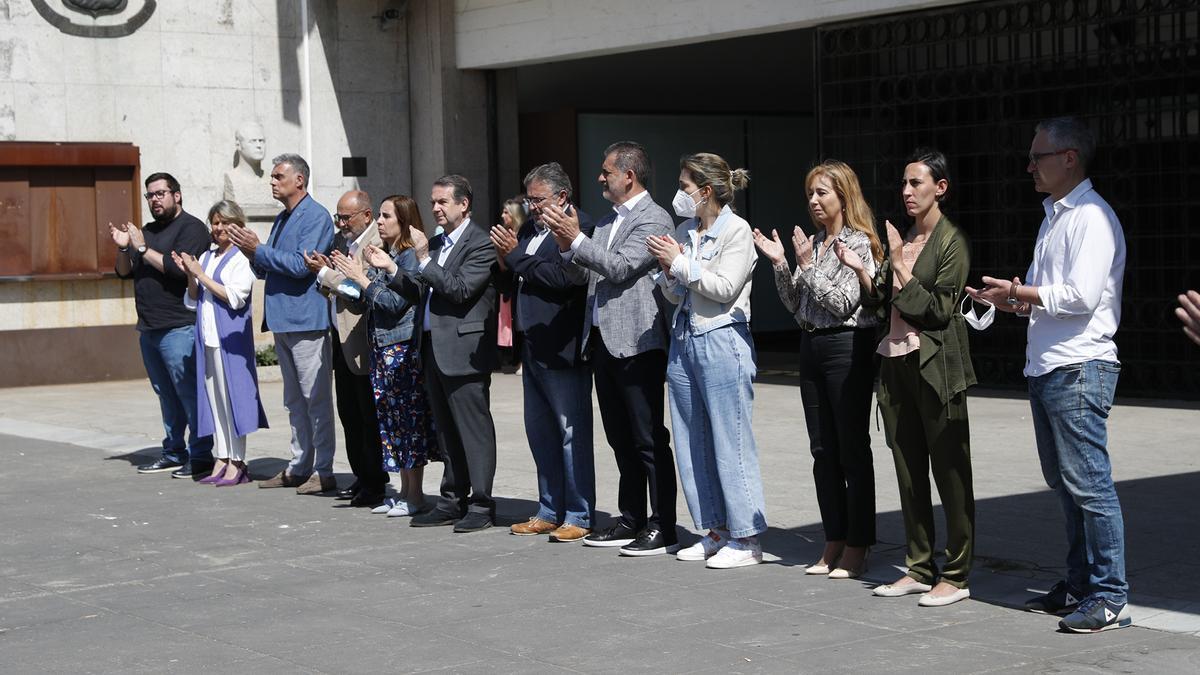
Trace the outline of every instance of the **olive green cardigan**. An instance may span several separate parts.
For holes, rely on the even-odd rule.
[[[863,294],[862,301],[864,308],[873,308],[880,320],[880,337],[888,333],[891,314],[889,306],[894,306],[905,320],[920,331],[920,347],[919,360],[922,378],[937,392],[943,404],[977,382],[970,355],[967,325],[958,307],[970,268],[968,243],[961,231],[943,215],[914,264],[910,281],[897,293],[893,289],[891,260],[884,260],[875,277],[875,288]]]

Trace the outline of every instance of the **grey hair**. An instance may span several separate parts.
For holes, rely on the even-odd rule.
[[[527,187],[534,181],[546,183],[555,194],[564,191],[569,199],[572,195],[572,185],[569,177],[561,165],[557,162],[550,162],[538,166],[533,169],[524,177],[523,184]]]
[[[615,154],[614,163],[620,171],[632,171],[638,183],[644,187],[648,186],[652,169],[651,162],[645,149],[641,144],[631,141],[619,141],[612,144],[605,149],[604,158]]]
[[[1085,169],[1090,165],[1095,153],[1096,143],[1094,135],[1090,128],[1078,117],[1065,116],[1040,121],[1036,127],[1035,132],[1045,132],[1056,151],[1071,148],[1076,150],[1080,161]]]
[[[276,156],[272,161],[272,165],[286,164],[290,166],[294,171],[302,176],[305,188],[309,186],[310,172],[310,167],[304,158],[297,154],[290,153],[287,153]]]
[[[231,200],[220,200],[213,205],[209,210],[207,218],[207,223],[211,225],[215,215],[221,222],[229,224],[236,224],[244,227],[246,223],[246,217],[242,208],[235,202]]]

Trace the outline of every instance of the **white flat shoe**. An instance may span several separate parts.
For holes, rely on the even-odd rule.
[[[394,507],[397,500],[395,498],[387,497],[383,504],[373,508],[370,512],[373,514],[386,514]]]
[[[821,562],[807,566],[804,573],[807,575],[828,575],[832,568],[826,563],[819,563]]]
[[[970,591],[966,588],[962,588],[949,595],[936,597],[932,596],[927,593],[921,596],[918,601],[918,606],[929,607],[939,607],[952,604],[970,597]]]
[[[873,589],[873,595],[880,597],[900,597],[913,594],[920,594],[927,593],[932,590],[932,586],[922,583],[916,582],[902,585],[890,584],[880,585]]]

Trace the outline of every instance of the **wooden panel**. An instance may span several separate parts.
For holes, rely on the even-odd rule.
[[[4,242],[0,249],[0,276],[30,275],[33,270],[32,266],[28,169],[13,167],[0,167],[0,241]]]
[[[0,166],[139,166],[140,156],[138,147],[131,144],[121,143],[65,143],[43,142],[0,142]]]
[[[33,262],[33,271],[37,274],[54,274],[97,271],[96,204],[94,173],[91,168],[55,167],[51,168],[32,168],[29,173]]]
[[[95,234],[97,245],[97,261],[101,271],[110,270],[115,267],[116,251],[109,232],[109,223],[134,222],[134,204],[140,200],[139,196],[133,194],[133,167],[96,167],[95,172]]]

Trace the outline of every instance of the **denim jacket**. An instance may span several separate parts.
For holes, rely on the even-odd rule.
[[[673,326],[681,311],[688,316],[690,334],[694,336],[735,323],[750,322],[752,277],[757,257],[749,224],[725,205],[713,225],[702,234],[697,232],[698,218],[689,219],[678,227],[675,237],[684,247],[683,253],[675,258],[669,273],[658,272],[655,279],[663,288],[665,297],[677,307],[672,319]]]
[[[370,307],[370,321],[372,344],[378,348],[410,340],[414,329],[415,307],[399,293],[388,287],[389,277],[385,271],[372,268],[367,272],[371,282],[365,290],[364,296]],[[409,248],[392,256],[398,268],[414,271],[419,267],[414,249]]]

